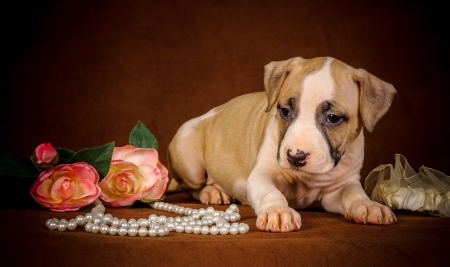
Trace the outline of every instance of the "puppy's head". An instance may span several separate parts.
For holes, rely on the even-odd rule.
[[[298,57],[283,61],[272,62],[265,66],[264,84],[268,100],[267,113],[275,107],[277,111],[278,129],[279,134],[278,149],[278,164],[284,168],[295,169],[317,174],[329,172],[338,164],[346,149],[359,135],[363,126],[371,133],[376,123],[389,109],[396,91],[392,85],[381,80],[362,69],[355,69],[348,65],[335,59],[326,57],[307,59]]]

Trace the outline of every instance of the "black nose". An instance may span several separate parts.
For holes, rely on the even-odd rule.
[[[296,151],[298,152],[294,155],[291,155],[291,151],[290,148],[287,152],[287,159],[289,163],[293,166],[297,168],[302,167],[306,165],[307,161],[306,162],[307,154],[303,151]]]

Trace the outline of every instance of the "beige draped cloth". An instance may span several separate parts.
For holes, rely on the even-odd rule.
[[[450,217],[450,177],[441,172],[422,166],[417,174],[408,163],[405,157],[399,154],[395,154],[395,168],[391,164],[381,165],[374,169],[367,177],[365,181],[365,190],[369,197],[373,200],[383,204],[393,209],[403,209],[407,210],[428,212],[437,216]]]

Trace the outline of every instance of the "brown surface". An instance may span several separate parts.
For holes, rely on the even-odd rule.
[[[245,93],[263,90],[263,66],[273,60],[282,60],[297,56],[308,58],[319,56],[332,56],[358,68],[362,67],[384,80],[393,84],[398,92],[392,107],[376,126],[373,134],[366,134],[366,153],[362,176],[380,164],[393,163],[395,153],[403,154],[414,169],[424,165],[450,174],[448,111],[449,47],[446,9],[439,4],[428,1],[286,1],[231,0],[223,1],[128,1],[18,1],[3,5],[0,11],[2,42],[0,65],[0,151],[27,156],[41,142],[50,142],[56,146],[74,150],[101,145],[115,140],[118,146],[127,145],[130,129],[141,119],[159,140],[161,161],[166,164],[166,149],[174,133],[186,120],[200,115],[234,97]],[[303,230],[296,233],[275,235],[253,231],[244,236],[222,237],[173,235],[156,240],[92,235],[81,232],[71,233],[50,232],[42,224],[55,214],[35,207],[28,193],[32,180],[19,181],[2,177],[4,191],[0,192],[1,206],[1,266],[10,266],[32,262],[38,265],[55,265],[69,263],[75,265],[99,265],[103,263],[131,263],[153,265],[154,260],[188,263],[200,262],[213,263],[232,262],[252,266],[257,264],[274,265],[302,262],[306,265],[430,265],[444,262],[449,233],[449,220],[411,212],[397,212],[399,220],[393,227],[361,226],[347,221],[340,216],[321,212],[302,212]],[[137,217],[148,213],[147,209],[118,209],[113,212],[125,217]],[[255,219],[250,208],[246,206],[244,220],[252,225]],[[76,212],[56,215],[72,217]],[[191,202],[183,197],[181,203]]]
[[[35,266],[431,266],[441,263],[445,263],[448,258],[448,250],[450,231],[450,219],[438,218],[422,213],[400,211],[396,213],[399,222],[392,226],[375,226],[359,225],[339,215],[317,210],[302,211],[302,230],[287,234],[277,234],[258,231],[254,225],[256,218],[251,207],[238,205],[242,217],[241,221],[250,225],[250,232],[244,235],[208,236],[172,232],[166,237],[126,237],[86,233],[81,227],[74,231],[61,232],[48,230],[45,226],[45,221],[51,217],[71,219],[83,212],[54,213],[40,208],[0,210],[0,237],[2,241],[0,266],[28,266],[31,262]],[[120,218],[136,218],[147,217],[152,213],[169,216],[177,216],[170,213],[140,207],[131,209],[119,208],[107,208],[106,212]],[[166,202],[193,208],[206,208],[206,206],[194,202],[186,193],[167,196]],[[219,210],[225,210],[227,206],[215,206]]]

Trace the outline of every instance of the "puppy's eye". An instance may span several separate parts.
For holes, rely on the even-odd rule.
[[[290,113],[290,110],[287,108],[282,108],[284,107],[280,108],[280,112],[282,116],[287,117],[289,117]]]
[[[341,122],[339,121],[343,118],[341,116],[333,114],[329,114],[327,117],[326,121],[329,123],[335,124],[339,122]]]

